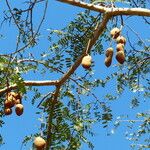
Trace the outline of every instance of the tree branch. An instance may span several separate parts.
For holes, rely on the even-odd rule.
[[[103,13],[107,11],[105,10],[108,8],[105,7],[96,5],[90,4],[83,2],[82,2],[78,0],[79,1],[71,0],[56,0],[58,1],[69,4],[71,5],[80,7],[95,11]]]
[[[57,80],[47,80],[43,81],[24,81],[24,85],[27,86],[44,86],[57,85],[59,81]],[[13,84],[15,85],[12,85],[8,87],[4,88],[0,90],[0,95],[1,95],[10,90],[16,89],[17,88],[17,84]]]
[[[50,112],[49,113],[47,125],[47,137],[46,142],[47,140],[46,144],[46,146],[45,150],[50,150],[52,145],[52,135],[51,137],[52,133],[52,127],[53,117],[55,105],[57,103],[58,95],[59,97],[60,86],[56,86],[56,89],[53,95],[52,100],[50,97],[49,102],[50,106],[49,104],[49,110]]]
[[[102,6],[91,4],[87,4],[89,3],[82,2],[78,0],[79,1],[73,0],[56,0],[58,1],[72,5],[84,8],[98,12],[103,13],[107,12],[111,13],[112,16],[121,15],[130,15],[135,16],[133,15],[140,16],[145,16],[150,17],[150,9],[140,8],[120,8],[114,7],[116,8],[112,7],[110,8]]]

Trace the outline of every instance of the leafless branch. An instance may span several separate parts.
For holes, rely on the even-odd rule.
[[[40,29],[42,25],[45,18],[48,5],[48,0],[46,0],[45,5],[43,16],[40,22],[36,31],[30,41],[24,46],[16,51],[10,54],[15,54],[24,50],[25,49],[29,46],[30,46],[30,45],[33,41],[39,32]]]
[[[86,3],[84,2],[73,0],[56,0],[64,3],[68,3],[68,4],[80,7],[95,11],[97,12],[104,13],[108,12],[111,13],[112,16],[121,15],[130,15],[135,16],[133,15],[140,16],[145,16],[150,17],[150,11],[149,9],[141,8],[118,8],[116,7],[108,8],[104,6],[95,5]]]
[[[58,82],[60,81],[56,80],[46,80],[48,81],[44,80],[46,81],[26,81],[22,82],[24,83],[24,86],[45,86],[58,85]],[[0,90],[0,95],[1,95],[10,90],[16,89],[17,88],[17,84],[13,84],[15,85],[11,85],[7,87]]]

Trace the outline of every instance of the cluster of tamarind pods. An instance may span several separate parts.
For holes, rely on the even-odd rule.
[[[4,103],[4,114],[7,115],[11,115],[12,113],[12,108],[15,107],[15,111],[18,116],[22,115],[23,113],[24,108],[22,104],[22,98],[21,94],[14,92],[7,92],[6,97],[6,99]],[[44,150],[44,148],[46,144],[46,141],[41,137],[39,136],[35,138],[34,143],[35,146],[37,150]]]
[[[18,116],[22,115],[23,113],[24,108],[22,104],[22,98],[21,94],[14,92],[7,92],[6,97],[6,99],[4,103],[4,114],[7,115],[11,115],[12,113],[12,108],[15,107],[15,111]],[[34,143],[36,149],[39,150],[44,150],[44,149],[46,145],[46,141],[41,137],[39,136],[35,138]]]
[[[117,52],[116,53],[116,60],[121,64],[123,64],[125,60],[125,56],[124,47],[126,43],[126,39],[125,37],[121,35],[121,31],[120,29],[116,27],[117,28],[113,28],[110,32],[111,37],[115,40],[117,44],[116,47]],[[106,54],[105,62],[105,64],[108,68],[110,66],[112,62],[113,53],[113,49],[114,48],[110,47],[106,50],[105,56]]]
[[[125,60],[125,54],[124,47],[126,43],[126,39],[125,37],[121,35],[121,30],[119,28],[115,27],[116,28],[113,28],[110,32],[111,37],[115,40],[117,44],[116,47],[116,60],[121,64],[123,64]],[[114,52],[113,48],[111,47],[109,47],[106,51],[105,56],[106,56],[105,60],[105,64],[108,68],[111,65]],[[91,67],[92,62],[92,58],[89,54],[85,56],[84,56],[82,60],[81,64],[83,68],[88,69]]]
[[[12,109],[15,105],[15,111],[18,116],[22,115],[23,113],[24,107],[23,109],[22,101],[22,97],[19,93],[11,92],[7,92],[6,97],[6,99],[4,103],[4,114],[7,115],[11,115],[12,113]]]

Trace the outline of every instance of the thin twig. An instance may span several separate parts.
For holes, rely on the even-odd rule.
[[[126,23],[126,25],[138,38],[143,44],[146,48],[147,46],[143,40],[135,30],[128,25]]]
[[[27,44],[18,50],[14,52],[10,53],[12,54],[15,54],[22,51],[28,47],[29,45],[30,47],[30,45],[33,41],[39,32],[40,29],[42,25],[44,20],[45,20],[46,13],[48,5],[48,0],[46,0],[44,11],[43,16],[40,22],[36,32],[35,33],[33,37],[34,38],[30,38],[32,39],[27,43],[29,44]]]

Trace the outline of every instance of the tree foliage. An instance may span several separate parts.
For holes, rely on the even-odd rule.
[[[0,55],[0,126],[2,127],[4,123],[3,118],[7,116],[4,115],[4,104],[8,91],[14,91],[23,95],[23,99],[28,97],[30,91],[34,92],[31,104],[36,107],[37,106],[40,119],[40,128],[38,133],[27,135],[24,139],[23,144],[25,145],[29,142],[33,143],[34,137],[41,135],[47,142],[46,150],[50,149],[57,150],[78,150],[84,142],[88,144],[89,148],[94,149],[93,145],[87,137],[87,135],[95,136],[92,130],[92,125],[97,122],[100,122],[104,128],[113,128],[115,131],[124,121],[128,131],[125,136],[132,141],[131,147],[141,150],[146,148],[150,148],[150,139],[149,135],[150,131],[150,114],[149,110],[140,111],[140,106],[148,104],[150,85],[149,73],[150,63],[150,38],[143,35],[149,28],[150,23],[149,21],[150,11],[148,11],[149,1],[137,0],[108,1],[106,2],[101,0],[76,2],[71,4],[85,8],[89,7],[89,9],[83,10],[65,27],[61,29],[53,29],[49,26],[48,34],[45,34],[42,27],[45,21],[49,21],[46,13],[50,8],[48,0],[38,0],[18,2],[10,2],[6,0],[4,5],[3,16],[1,23],[1,29],[9,23],[9,27],[16,31],[14,35],[16,40],[12,50],[1,50]],[[116,43],[110,36],[110,30],[115,27],[120,28],[127,41],[125,48],[125,63],[121,65],[117,63],[113,58],[113,63],[108,72],[103,73],[99,75],[97,66],[104,65],[105,48],[112,47],[116,48]],[[133,95],[130,100],[131,104],[131,109],[136,115],[132,115],[126,111],[122,114],[115,115],[112,105],[127,91]],[[103,11],[110,9],[124,8],[124,4],[131,10],[131,14],[127,12],[117,15],[110,11],[93,13],[94,8],[91,8],[91,6],[85,5],[87,2],[99,7]],[[141,31],[136,31],[128,20],[134,20],[134,14],[139,14],[138,10],[143,12],[138,18],[143,26]],[[93,59],[91,68],[87,70],[79,67],[82,59],[87,54],[91,55]],[[35,19],[36,13],[42,7],[38,20]],[[48,44],[46,48],[41,45],[43,41]],[[0,139],[0,144],[4,143],[1,134]],[[34,77],[32,81],[28,80],[29,76]],[[138,8],[137,12],[132,11],[133,8]],[[101,59],[100,64],[97,63],[97,58]],[[112,91],[108,88],[113,85],[113,91]],[[64,2],[68,3],[67,0],[57,0]],[[34,143],[31,148],[35,149]],[[98,29],[100,33],[99,36],[97,33]],[[100,90],[105,94],[99,93]]]

